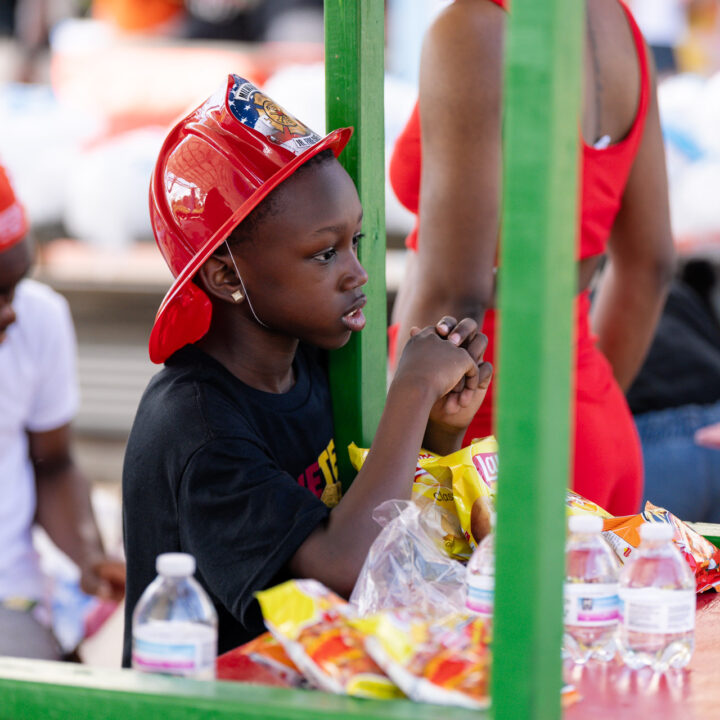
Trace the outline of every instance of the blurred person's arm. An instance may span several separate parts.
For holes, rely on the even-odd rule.
[[[120,600],[124,594],[125,574],[125,563],[107,557],[105,553],[92,508],[88,483],[73,461],[70,445],[70,425],[65,425],[49,432],[28,432],[30,455],[36,477],[37,499],[36,522],[45,530],[54,544],[76,563],[81,573],[81,586],[84,591],[108,599]]]
[[[494,270],[498,238],[501,167],[502,60],[505,11],[493,3],[457,0],[440,14],[428,31],[424,41],[421,61],[419,99],[422,146],[422,166],[418,252],[409,254],[406,274],[395,308],[394,319],[399,325],[397,355],[408,340],[412,326],[425,327],[444,314],[474,318],[481,327],[485,311],[494,305]]]
[[[651,343],[670,283],[674,262],[674,249],[670,225],[668,191],[664,150],[658,110],[655,76],[653,68],[650,100],[643,137],[624,192],[621,205],[608,242],[607,263],[593,306],[593,329],[598,335],[598,346],[609,361],[618,384],[626,392],[640,368]],[[648,52],[648,60],[652,68],[652,57]]]
[[[19,60],[15,78],[20,82],[31,82],[36,81],[36,65],[40,55],[47,46],[49,29],[49,0],[18,0],[15,13],[15,34],[18,44]]]

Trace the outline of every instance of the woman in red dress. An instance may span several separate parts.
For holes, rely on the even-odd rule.
[[[576,313],[574,469],[572,488],[617,515],[637,512],[642,492],[642,458],[638,438],[624,395],[646,353],[664,300],[673,264],[665,166],[652,60],[630,12],[620,0],[586,0],[587,22],[581,129],[582,182]],[[406,272],[395,306],[391,335],[391,357],[408,339],[412,325],[422,327],[440,314],[475,317],[490,340],[486,358],[493,362],[496,327],[499,321],[494,309],[501,180],[502,66],[507,0],[456,0],[435,19],[425,39],[421,63],[419,101],[394,150],[390,171],[393,187],[400,201],[419,218],[406,244],[411,251]],[[492,396],[489,392],[465,439],[492,433]],[[604,254],[607,261],[590,316],[589,285]]]

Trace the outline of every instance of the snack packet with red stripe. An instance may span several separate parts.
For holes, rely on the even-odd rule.
[[[289,657],[281,644],[275,639],[271,633],[267,632],[241,646],[225,653],[218,657],[216,666],[218,679],[234,680],[248,682],[256,681],[262,684],[270,684],[287,687],[299,687],[306,686],[307,682],[301,672]]]
[[[288,655],[313,685],[328,692],[380,699],[405,697],[366,652],[363,634],[349,622],[356,615],[353,607],[337,595],[315,580],[301,579],[287,582],[256,594],[261,607],[266,626],[285,649]]]

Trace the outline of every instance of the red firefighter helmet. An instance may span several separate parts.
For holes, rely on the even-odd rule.
[[[204,291],[191,281],[194,275],[231,232],[269,193],[309,159],[329,147],[337,157],[352,135],[352,128],[338,129],[322,138],[283,110],[251,83],[236,75],[229,75],[226,87],[217,92],[175,126],[164,141],[152,175],[150,187],[150,215],[156,243],[176,279],[158,309],[149,343],[150,359],[161,364],[176,350],[203,337],[209,329],[211,318],[211,303]]]

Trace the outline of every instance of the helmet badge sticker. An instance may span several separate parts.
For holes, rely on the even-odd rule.
[[[227,103],[229,110],[238,121],[267,137],[272,142],[283,147],[297,155],[319,142],[322,138],[285,111],[250,82],[234,74],[234,84],[228,92]]]

